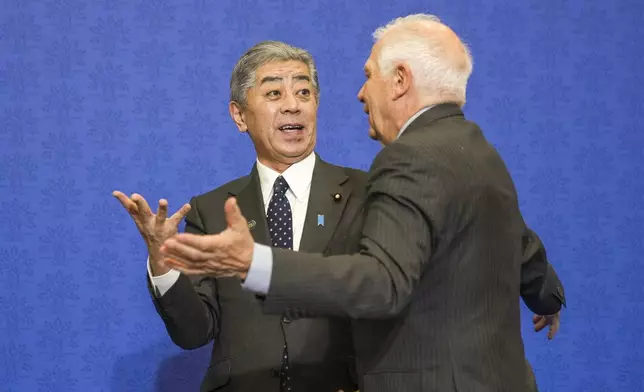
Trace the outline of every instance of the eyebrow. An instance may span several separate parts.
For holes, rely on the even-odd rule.
[[[266,76],[261,80],[260,85],[265,83],[272,82],[279,82],[283,81],[283,77],[273,76]],[[307,75],[297,75],[292,78],[296,81],[305,81],[310,82],[311,80],[309,76]]]

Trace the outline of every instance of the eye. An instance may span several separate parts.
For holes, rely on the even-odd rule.
[[[280,92],[277,90],[271,90],[273,91],[269,91],[266,95],[267,97],[272,98],[278,97],[280,96]]]
[[[306,97],[310,95],[311,93],[312,92],[308,89],[303,89],[299,91],[300,94]]]

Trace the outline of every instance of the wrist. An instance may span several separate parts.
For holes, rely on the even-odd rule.
[[[254,242],[253,245],[250,249],[247,256],[245,258],[244,263],[237,275],[243,281],[247,280],[246,279],[252,263],[254,250]]]
[[[152,276],[160,276],[165,274],[171,270],[171,268],[167,266],[163,260],[163,258],[158,250],[149,250],[148,255],[149,265]]]
[[[154,263],[150,262],[150,270],[152,274],[153,277],[161,276],[166,274],[167,273],[172,269],[166,265],[166,264],[162,262]]]

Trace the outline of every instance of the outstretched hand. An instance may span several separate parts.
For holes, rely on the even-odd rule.
[[[240,211],[235,198],[229,198],[224,205],[224,209],[227,225],[227,229],[217,235],[197,235],[186,233],[178,234],[166,240],[160,248],[167,264],[187,275],[206,275],[220,277],[227,277],[236,276],[245,279],[252,260],[254,245],[254,241],[245,218]]]
[[[143,238],[147,246],[149,254],[150,265],[155,275],[161,275],[170,269],[163,264],[162,256],[160,249],[164,241],[177,234],[179,225],[182,219],[187,215],[191,208],[190,204],[184,204],[178,211],[168,218],[168,201],[164,199],[159,200],[157,212],[153,213],[145,199],[140,195],[135,193],[130,197],[119,191],[114,191],[113,194],[128,212],[132,218]]]

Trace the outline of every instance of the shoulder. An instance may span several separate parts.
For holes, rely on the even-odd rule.
[[[467,120],[462,116],[449,116],[423,124],[419,124],[407,130],[396,140],[384,148],[376,158],[374,162],[386,165],[393,163],[403,164],[432,170],[441,169],[459,170],[463,166],[469,166],[477,160],[481,152],[487,152],[491,146],[487,142],[480,128],[473,122]]]
[[[469,179],[474,170],[476,163],[471,154],[471,148],[480,143],[472,141],[478,137],[477,127],[459,117],[451,117],[434,121],[429,124],[415,127],[406,131],[396,140],[383,148],[376,156],[370,170],[369,186],[376,190],[387,184],[414,186],[430,193],[452,194],[463,187],[467,187]]]
[[[368,177],[368,172],[358,169],[346,167],[341,167],[344,172],[347,176],[350,182],[356,185],[365,185]]]
[[[240,177],[230,181],[216,188],[205,193],[200,194],[193,197],[191,202],[192,204],[207,205],[212,205],[210,204],[218,205],[224,203],[227,198],[232,194],[238,194],[249,182],[252,176],[248,175],[246,176]]]
[[[343,166],[333,164],[326,161],[320,158],[321,170],[324,170],[334,174],[340,177],[345,177],[347,182],[354,186],[362,186],[366,185],[368,174],[367,172],[359,169]]]
[[[217,233],[225,229],[225,217],[223,213],[223,206],[225,202],[231,194],[237,194],[237,190],[242,189],[250,180],[251,176],[245,176],[233,180],[214,189],[205,193],[193,196],[190,201],[191,209],[186,217],[186,221],[197,227],[199,232],[208,233]]]

